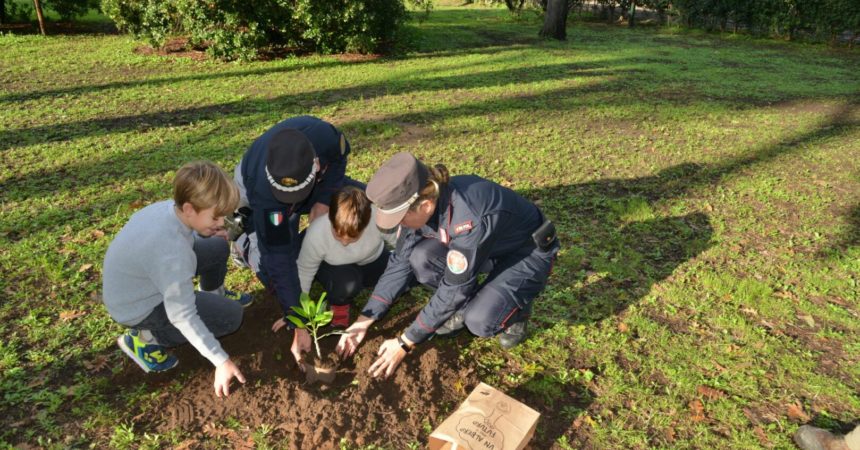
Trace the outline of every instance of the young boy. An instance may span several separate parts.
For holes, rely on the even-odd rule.
[[[229,249],[223,228],[224,217],[235,209],[239,198],[237,186],[219,167],[210,162],[188,163],[178,170],[174,179],[174,198],[149,205],[134,214],[113,240],[106,253],[103,272],[103,299],[109,313],[114,320],[130,329],[118,338],[118,346],[146,372],[161,372],[174,367],[178,362],[175,357],[166,353],[164,348],[190,343],[216,367],[214,385],[216,396],[228,395],[232,377],[244,384],[245,378],[215,338],[235,332],[242,322],[243,308],[252,302],[250,295],[227,292],[223,286]],[[195,291],[193,281],[195,275],[199,276],[201,291]]]

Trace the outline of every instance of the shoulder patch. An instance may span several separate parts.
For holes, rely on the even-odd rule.
[[[273,211],[268,214],[269,223],[276,227],[280,226],[284,221],[284,216],[283,212],[279,211]]]
[[[346,150],[346,143],[345,136],[342,134],[340,134],[340,151],[341,155],[344,155]]]
[[[472,230],[473,226],[472,222],[471,220],[455,225],[454,228],[454,234],[461,234],[468,231]]]
[[[456,275],[459,275],[465,272],[468,268],[468,261],[466,257],[462,252],[455,250],[450,250],[447,255],[447,267],[450,272]]]

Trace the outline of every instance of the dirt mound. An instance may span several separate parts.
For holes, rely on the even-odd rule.
[[[135,429],[165,433],[178,429],[191,438],[182,446],[195,447],[202,441],[217,441],[235,448],[250,448],[253,444],[252,433],[264,425],[271,428],[269,440],[280,443],[288,442],[288,448],[335,449],[342,438],[357,445],[385,444],[394,448],[406,448],[412,443],[426,443],[428,431],[446,417],[478,382],[478,376],[469,361],[460,361],[458,347],[469,337],[461,336],[455,341],[435,340],[430,344],[422,345],[407,357],[390,380],[371,379],[367,372],[382,341],[402,331],[415,316],[421,304],[386,319],[371,331],[355,356],[338,367],[337,379],[330,385],[306,385],[289,352],[291,332],[271,333],[270,325],[280,312],[273,299],[259,299],[247,310],[243,325],[239,332],[222,340],[222,344],[246,376],[247,382],[243,387],[234,383],[231,396],[220,399],[214,396],[212,366],[188,345],[175,350],[181,364],[168,374],[146,375],[130,362],[116,378],[124,385],[146,385],[153,392],[162,392],[135,421]],[[333,351],[338,337],[329,337],[323,343],[323,352]]]

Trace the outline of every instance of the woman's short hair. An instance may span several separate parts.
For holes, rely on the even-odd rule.
[[[354,239],[359,238],[371,219],[371,203],[364,191],[356,187],[350,186],[346,186],[332,196],[329,209],[329,218],[332,228],[336,235]]]

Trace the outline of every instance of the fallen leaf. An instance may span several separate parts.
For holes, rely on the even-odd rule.
[[[184,441],[183,441],[176,446],[175,445],[174,450],[188,450],[192,448],[197,448],[199,443],[199,441],[193,439],[189,439]]]
[[[133,209],[138,209],[145,205],[145,202],[142,200],[136,200],[130,203],[130,207]]]
[[[91,359],[83,362],[84,367],[93,372],[99,372],[106,368],[108,364],[108,357],[103,355]]]
[[[754,425],[758,425],[760,422],[758,418],[753,412],[753,411],[747,408],[743,408],[743,413],[750,422]]]
[[[83,264],[78,271],[80,273],[85,272],[92,268],[94,264],[88,263],[87,264]]]
[[[756,426],[754,429],[756,436],[761,444],[766,447],[771,447],[771,445],[764,431],[760,426]]]
[[[694,422],[701,422],[705,419],[704,412],[704,408],[702,403],[699,399],[695,399],[687,403],[691,413],[691,420]]]
[[[86,315],[86,312],[82,311],[68,310],[60,312],[59,317],[62,321],[67,322],[82,316]]]
[[[755,309],[746,307],[745,308],[741,308],[741,311],[751,315],[752,316],[758,316],[758,312]]]
[[[816,323],[813,317],[809,315],[798,315],[798,318],[805,322],[810,328],[814,328]]]
[[[809,421],[810,417],[803,411],[803,407],[798,403],[794,403],[787,406],[787,414],[789,418],[795,421],[804,423]]]
[[[697,386],[697,392],[705,398],[709,400],[715,400],[720,399],[725,397],[727,395],[723,391],[709,387],[704,385]]]
[[[675,427],[669,427],[665,429],[664,428],[664,433],[663,433],[666,440],[671,443],[675,441],[676,432],[674,428]]]
[[[94,238],[99,239],[105,236],[105,235],[104,231],[96,229],[91,232],[91,234]]]
[[[629,329],[629,328],[625,323],[621,322],[620,322],[617,327],[618,331],[622,333],[626,333]]]

